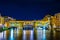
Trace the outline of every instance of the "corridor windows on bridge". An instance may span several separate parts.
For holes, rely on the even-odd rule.
[[[42,29],[42,25],[40,24],[38,24],[37,29]]]
[[[41,28],[42,25],[41,22],[36,22],[36,26],[37,28]]]
[[[33,30],[33,26],[31,25],[24,25],[23,30]]]
[[[17,21],[15,26],[18,27],[20,26],[18,25],[20,25]]]
[[[15,25],[15,23],[10,23],[10,27],[14,27]]]

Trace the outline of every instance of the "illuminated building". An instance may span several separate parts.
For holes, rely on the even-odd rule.
[[[60,13],[56,13],[58,14],[53,15],[55,16],[47,15],[41,20],[37,20],[27,21],[26,20],[24,21],[20,20],[17,20],[7,16],[3,17],[0,15],[0,24],[4,24],[5,27],[11,27],[12,26],[20,28],[24,27],[26,25],[30,25],[34,27],[34,28],[41,27],[41,26],[46,25],[47,22],[49,26],[48,27],[50,28],[52,24],[53,29],[54,28],[56,28],[56,26],[60,26]]]
[[[4,27],[6,27],[6,28],[10,28],[10,27],[17,27],[18,29],[23,29],[23,28],[28,26],[28,27],[32,27],[35,28],[33,29],[35,34],[39,33],[37,31],[39,27],[40,29],[43,29],[43,28],[48,28],[50,31],[51,29],[58,28],[60,27],[60,13],[55,14],[54,16],[51,16],[51,15],[47,15],[42,20],[30,20],[30,21],[27,21],[27,20],[16,20],[17,19],[11,18],[11,17],[5,16],[3,17],[0,15],[0,27],[2,27],[2,25],[4,25]],[[23,33],[22,33],[22,30],[17,31],[18,35],[21,34],[21,37]],[[6,35],[8,37],[9,34],[10,33],[9,30],[7,30]],[[34,29],[37,29],[37,30],[34,30]],[[12,31],[11,31],[11,34],[12,34]],[[15,31],[16,32],[16,31]],[[12,36],[12,35],[11,35]],[[36,36],[37,36],[37,35]]]
[[[57,29],[58,28],[60,28],[60,13],[56,13],[58,14],[55,14],[56,22]]]
[[[4,23],[4,17],[1,16],[1,13],[0,16],[0,25],[1,27]]]
[[[55,16],[51,16],[51,24],[53,28],[56,28],[56,24],[54,23],[56,23],[56,19]]]

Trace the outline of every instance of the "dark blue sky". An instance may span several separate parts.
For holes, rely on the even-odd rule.
[[[42,0],[4,0],[6,1],[3,0],[1,1],[0,2],[0,11],[3,16],[10,16],[16,19],[23,20],[36,20],[41,19],[47,14],[55,15],[53,14],[60,12],[60,1],[58,0],[44,0],[46,1]]]

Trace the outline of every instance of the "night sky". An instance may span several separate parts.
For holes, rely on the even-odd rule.
[[[4,16],[9,16],[16,19],[21,20],[39,20],[43,18],[46,14],[49,14],[54,15],[55,13],[59,13],[60,11],[60,1],[58,0],[8,0],[10,1],[6,0],[5,1],[3,0],[2,1],[0,0],[0,11],[3,17]]]

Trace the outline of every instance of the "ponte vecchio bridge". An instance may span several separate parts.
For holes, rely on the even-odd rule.
[[[45,26],[45,27],[49,27],[49,23],[50,25],[49,21],[41,21],[37,20],[39,21],[13,21],[5,22],[5,27],[9,27],[7,28],[12,27],[22,28],[28,26],[35,28]]]

